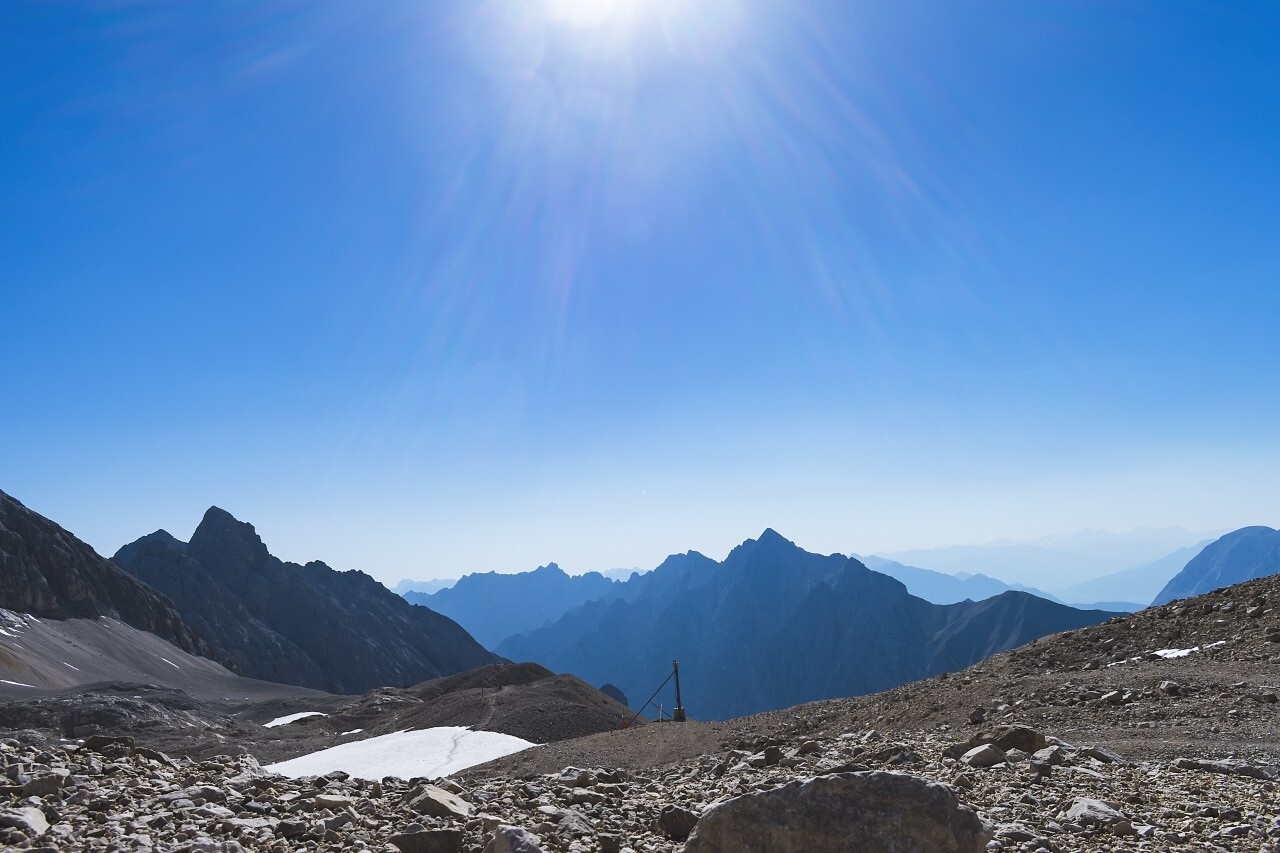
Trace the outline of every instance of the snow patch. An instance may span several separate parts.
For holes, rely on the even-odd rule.
[[[1180,649],[1172,648],[1156,650],[1151,653],[1167,660],[1186,657],[1194,653],[1225,646],[1228,641],[1222,640],[1200,646]],[[1107,664],[1108,668],[1130,663],[1139,662],[1145,658],[1138,656]]]
[[[1153,653],[1165,659],[1172,659],[1185,657],[1193,653],[1226,645],[1226,641],[1224,640],[1208,644],[1203,647],[1199,646],[1183,649],[1178,649],[1174,648],[1157,650]]]
[[[344,744],[265,767],[268,771],[295,778],[318,775],[341,770],[359,778],[380,779],[386,776],[435,778],[452,774],[472,766],[521,751],[535,745],[528,741],[505,734],[483,731],[472,731],[464,727],[448,726],[415,731],[404,731]]]
[[[340,733],[340,736],[350,735],[363,732],[363,728],[359,728],[351,730]]]
[[[19,682],[4,679],[0,679],[0,683],[16,686],[19,686],[33,688],[33,685],[31,685]]]
[[[304,718],[315,716],[327,716],[327,714],[320,712],[301,712],[276,718],[268,722],[263,724],[264,727],[271,728],[288,724]]]
[[[176,668],[180,669],[180,667],[167,659],[160,657],[160,660]]]
[[[64,665],[76,671],[80,670],[76,667],[66,662],[63,662],[63,666]]]

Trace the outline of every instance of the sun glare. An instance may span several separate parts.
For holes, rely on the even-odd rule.
[[[633,23],[642,4],[641,0],[545,0],[549,17],[554,21],[579,29],[586,29],[626,27]]]

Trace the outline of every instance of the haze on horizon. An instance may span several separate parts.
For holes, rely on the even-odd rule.
[[[362,569],[387,583],[559,563],[570,571],[656,565],[669,553],[697,549],[714,557],[770,526],[810,551],[875,553],[1101,529],[1275,527],[1280,400],[1274,328],[1280,306],[1280,76],[1273,72],[1280,8],[1273,4],[934,2],[749,0],[403,0],[373,4],[16,2],[0,6],[0,252],[7,414],[0,422],[0,487],[106,553],[158,527],[186,539],[210,504],[254,524],[278,557]]]

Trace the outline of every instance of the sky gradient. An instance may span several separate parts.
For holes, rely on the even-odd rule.
[[[770,526],[812,551],[867,552],[1145,526],[1207,530],[1276,523],[1280,406],[1276,321],[1280,314],[1280,5],[1267,2],[849,2],[845,0],[440,0],[436,2],[4,3],[0,11],[0,263],[7,413],[0,421],[0,488],[107,552],[158,527],[185,539],[211,504],[253,523],[277,556],[363,570],[386,582],[559,563],[570,570],[656,565],[667,553],[695,549],[716,557]]]

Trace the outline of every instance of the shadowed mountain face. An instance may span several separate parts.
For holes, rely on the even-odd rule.
[[[865,694],[969,665],[985,657],[1050,633],[1106,621],[1112,613],[1076,610],[1020,592],[1007,592],[986,601],[936,605],[910,595],[902,583],[841,555],[822,556],[804,551],[770,529],[757,540],[748,540],[720,563],[695,553],[671,557],[652,573],[630,580],[619,599],[589,602],[552,625],[505,640],[496,650],[515,660],[533,660],[557,671],[570,671],[593,683],[610,682],[619,686],[638,707],[667,676],[672,658],[680,661],[684,702],[692,715],[702,719],[720,719],[825,698]]]
[[[533,571],[515,574],[484,573],[467,575],[448,588],[429,594],[410,592],[403,594],[407,601],[429,607],[457,621],[487,648],[492,648],[509,636],[537,628],[554,621],[587,601],[611,596],[621,586],[598,573],[570,576],[553,563]]]
[[[60,526],[32,511],[8,495],[0,491],[0,608],[57,620],[110,617],[159,636],[196,655],[213,656],[212,648],[185,624],[175,604],[164,595],[120,569]]]
[[[1250,526],[1228,533],[1206,546],[1175,575],[1153,600],[1152,605],[1160,605],[1177,599],[1203,594],[1216,589],[1280,573],[1280,531],[1264,526]]]
[[[340,693],[357,693],[377,687],[410,684],[499,661],[453,621],[426,608],[410,604],[360,571],[337,572],[319,561],[302,566],[273,558],[251,524],[240,522],[221,509],[211,508],[186,545],[160,530],[121,548],[113,559],[129,572],[171,596],[186,621],[212,642],[227,665],[246,676]]]

